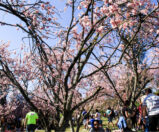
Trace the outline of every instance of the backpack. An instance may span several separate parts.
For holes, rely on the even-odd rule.
[[[85,112],[84,110],[82,113],[83,116],[87,114],[86,110]]]
[[[88,119],[89,117],[89,112],[88,114],[85,110],[82,114],[83,115],[83,119]]]
[[[115,113],[113,109],[111,110],[112,112],[111,116],[114,117],[115,117]]]

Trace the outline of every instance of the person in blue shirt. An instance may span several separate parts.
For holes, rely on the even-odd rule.
[[[89,122],[90,126],[90,128],[93,128],[94,127],[94,123],[93,125],[95,119],[94,118],[93,114],[92,116],[91,114]]]
[[[85,129],[87,129],[88,122],[87,124],[88,115],[87,111],[84,109],[82,113],[83,119],[83,124]]]

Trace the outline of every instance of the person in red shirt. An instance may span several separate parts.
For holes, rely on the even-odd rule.
[[[138,109],[139,115],[137,125],[139,130],[140,128],[140,126],[143,131],[144,129],[143,121],[141,120],[143,120],[142,113],[142,104],[141,97],[139,101],[140,105],[139,104]]]

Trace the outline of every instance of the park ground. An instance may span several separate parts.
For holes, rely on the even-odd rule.
[[[102,119],[103,123],[103,127],[105,130],[106,126],[108,129],[108,119],[105,117],[100,118]],[[84,128],[83,124],[80,129],[80,132],[89,132],[89,130],[84,129]],[[37,130],[34,132],[46,132],[43,130]],[[70,128],[68,128],[67,127],[66,132],[71,132]],[[115,119],[114,118],[113,122],[115,125],[117,121],[117,119]],[[113,127],[110,123],[109,129],[111,129],[112,131]],[[115,129],[117,129],[116,124],[114,130]],[[52,132],[54,132],[53,130]]]

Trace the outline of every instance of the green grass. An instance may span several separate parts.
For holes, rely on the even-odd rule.
[[[112,130],[113,129],[117,129],[116,124],[117,120],[116,119],[114,120],[113,121],[115,128],[112,128],[114,127],[110,124],[109,128],[108,125],[108,119],[105,117],[100,118],[102,119],[103,123],[103,127],[105,130],[106,127]],[[80,132],[89,132],[89,130],[84,129],[84,128],[83,124],[80,128]],[[71,132],[71,131],[70,127],[66,129],[66,132]],[[46,132],[43,130],[37,130],[34,132]],[[54,132],[53,130],[52,132]],[[76,130],[76,127],[75,128]]]
[[[111,125],[108,127],[108,119],[104,117],[101,118],[103,122],[103,126],[104,130],[106,127],[110,129],[112,130],[113,129],[118,130],[118,129],[116,125],[117,119],[114,119],[113,122],[115,126],[115,127],[114,129],[112,125]],[[83,124],[80,128],[80,131],[78,132],[89,132],[89,130],[84,129],[84,128]],[[67,128],[65,132],[71,132],[70,126],[69,128]],[[34,132],[46,132],[43,130],[37,130]],[[141,132],[143,131],[139,131],[137,132]],[[54,132],[54,130],[51,131]],[[76,130],[76,127],[75,128]]]
[[[103,123],[103,127],[105,130],[106,126],[108,128],[112,130],[113,129],[118,129],[116,125],[117,120],[115,120],[117,119],[113,120],[113,123],[115,127],[113,128],[112,124],[109,125],[109,128],[108,125],[108,119],[105,117],[100,118],[102,119]],[[84,128],[83,124],[80,128],[80,132],[89,132],[89,130],[84,129]],[[68,128],[67,127],[66,132],[71,132],[71,130],[72,129]],[[76,127],[75,128],[76,130]]]

